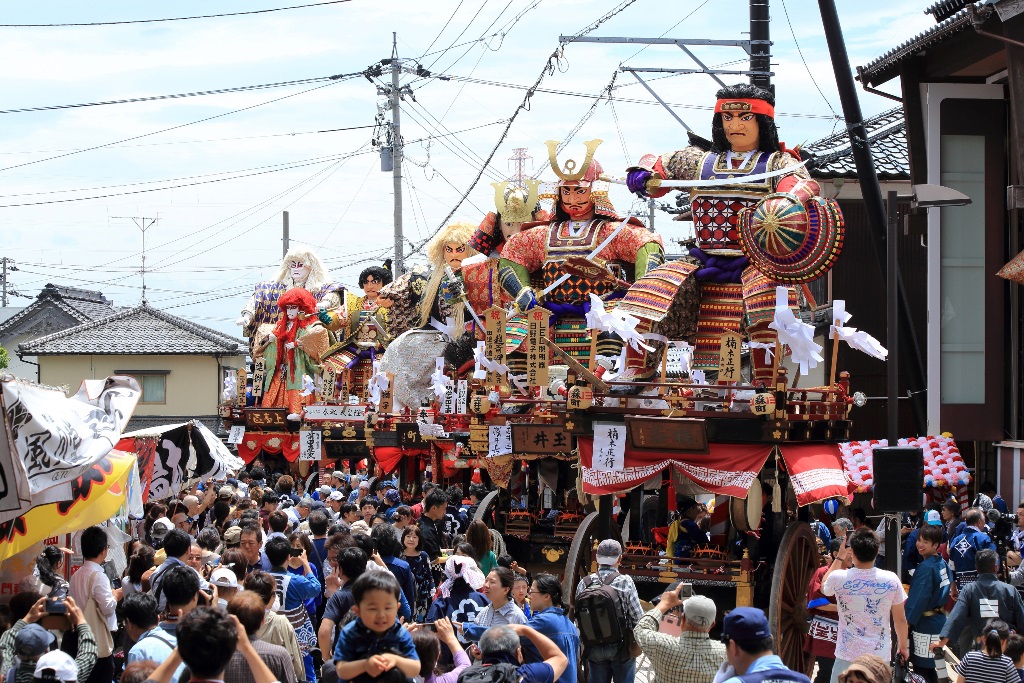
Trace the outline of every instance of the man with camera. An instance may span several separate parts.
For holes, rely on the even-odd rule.
[[[714,601],[704,596],[692,595],[692,586],[680,583],[662,594],[655,607],[643,615],[634,628],[634,637],[650,660],[657,681],[665,683],[701,683],[712,679],[726,657],[726,649],[724,643],[709,639],[709,633],[716,621],[717,611]],[[682,632],[677,636],[659,632],[662,619],[671,611],[681,612],[679,623]]]
[[[89,679],[97,660],[96,643],[91,629],[73,598],[67,596],[61,600],[62,612],[59,617],[67,616],[62,626],[61,619],[46,609],[54,601],[42,596],[33,606],[23,620],[18,620],[10,630],[14,645],[13,653],[4,652],[4,666],[10,668],[3,673],[9,674],[11,669],[15,669],[14,677],[7,677],[7,683],[32,683],[38,660],[55,646],[55,637],[48,629],[62,630],[66,627],[74,630],[77,636],[77,654],[75,660],[78,682],[84,683]],[[12,653],[16,658],[7,659]],[[46,623],[45,628],[40,622]]]

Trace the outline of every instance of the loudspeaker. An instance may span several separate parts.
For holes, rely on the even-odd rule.
[[[922,448],[903,447],[873,448],[873,505],[876,512],[890,513],[907,512],[921,509],[923,502],[922,492],[923,482],[923,452]]]

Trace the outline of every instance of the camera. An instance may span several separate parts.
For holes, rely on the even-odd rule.
[[[290,556],[293,557],[298,557],[302,555],[304,551],[302,548],[291,548],[289,552]]]
[[[53,590],[50,596],[46,598],[45,609],[47,614],[52,614],[63,615],[67,614],[67,607],[64,601],[68,593],[67,587],[63,586],[59,586]]]
[[[1015,513],[1001,513],[996,509],[991,509],[986,514],[987,519],[992,529],[991,536],[997,547],[997,552],[1001,558],[1005,558],[1007,550],[1010,549],[1010,540],[1017,523],[1017,517]]]

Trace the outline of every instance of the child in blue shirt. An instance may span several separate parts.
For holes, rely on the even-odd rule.
[[[335,646],[334,659],[337,674],[340,680],[356,683],[375,681],[390,683],[404,683],[408,677],[419,676],[420,662],[411,636],[397,618],[401,588],[394,576],[387,572],[369,571],[359,577],[352,586],[353,605],[352,610],[357,617],[342,629]]]

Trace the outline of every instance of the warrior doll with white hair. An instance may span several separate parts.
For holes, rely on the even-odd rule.
[[[240,318],[235,322],[243,327],[243,334],[251,338],[255,336],[262,326],[273,326],[279,319],[278,301],[281,295],[292,288],[302,288],[309,292],[315,301],[318,309],[329,309],[339,307],[341,303],[342,286],[332,281],[322,261],[314,251],[306,248],[292,248],[283,258],[278,272],[273,280],[257,283],[253,294],[243,309]]]

